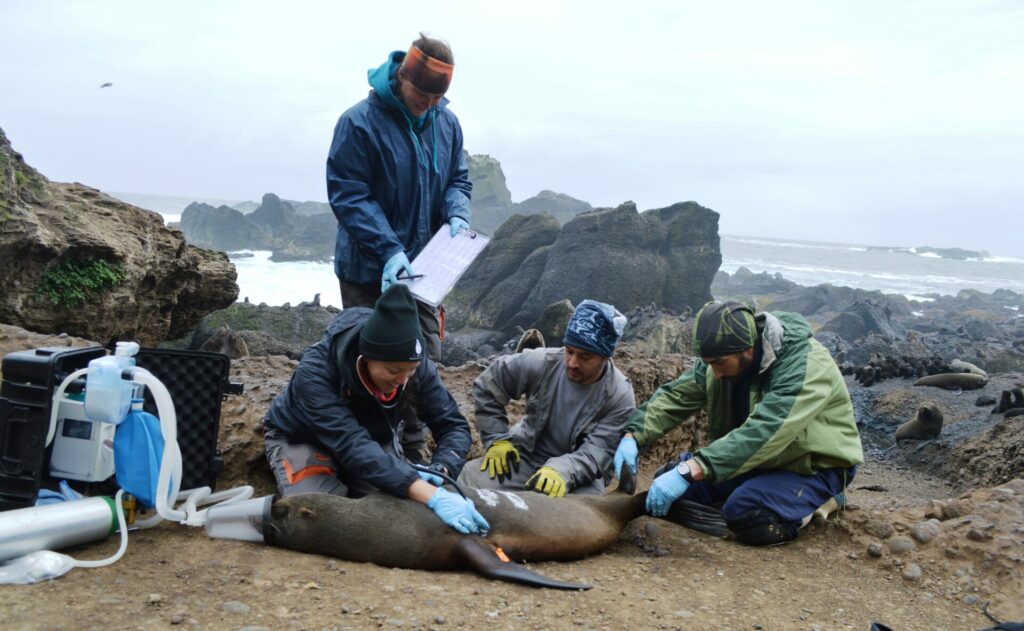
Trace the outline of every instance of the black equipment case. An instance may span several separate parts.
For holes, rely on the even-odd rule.
[[[10,353],[2,359],[3,380],[0,386],[0,511],[35,505],[40,487],[56,481],[49,480],[49,451],[45,445],[50,420],[53,394],[62,380],[75,370],[87,367],[89,361],[107,354],[103,347],[83,348],[46,348]],[[215,487],[217,475],[223,468],[223,460],[217,449],[221,403],[227,394],[242,393],[241,384],[228,382],[230,358],[218,353],[142,348],[135,357],[136,365],[146,369],[165,385],[175,406],[179,447],[182,454],[182,490],[204,486]],[[151,395],[147,390],[145,411],[158,415]]]

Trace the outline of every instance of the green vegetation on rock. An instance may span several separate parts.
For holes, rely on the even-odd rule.
[[[59,265],[48,270],[43,277],[42,282],[36,292],[36,296],[46,296],[55,305],[74,307],[123,282],[126,276],[120,264],[112,264],[100,259],[94,259],[81,262],[66,260]]]

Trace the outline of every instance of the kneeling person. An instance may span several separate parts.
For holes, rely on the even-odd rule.
[[[574,312],[563,340],[564,348],[537,348],[498,358],[473,383],[477,427],[487,451],[484,457],[467,463],[458,482],[471,487],[513,490],[532,489],[557,498],[568,493],[602,494],[610,477],[610,465],[618,440],[635,408],[633,388],[610,359],[627,319],[610,305],[585,299]],[[506,408],[509,402],[525,395],[527,400],[525,417],[510,429]]]
[[[452,397],[439,380],[435,363],[424,355],[425,345],[419,323],[417,307],[407,287],[395,284],[377,300],[374,309],[346,308],[329,325],[322,339],[307,350],[286,389],[273,401],[265,421],[265,442],[268,460],[283,496],[314,492],[360,497],[376,489],[401,498],[409,498],[427,505],[452,528],[464,533],[484,532],[490,528],[471,502],[440,487],[441,477],[415,468],[405,457],[399,439],[405,419],[416,413],[432,432],[437,445],[429,470],[455,478],[461,470],[471,443],[469,427]]]
[[[647,511],[656,516],[664,516],[679,497],[705,505],[721,505],[728,526],[740,540],[751,545],[775,544],[794,539],[817,509],[838,501],[864,458],[851,400],[842,376],[827,349],[813,338],[810,324],[799,314],[780,312],[755,314],[749,307],[735,302],[715,302],[706,304],[695,318],[693,346],[699,358],[678,379],[663,385],[635,413],[615,455],[615,466],[625,462],[636,472],[637,447],[649,444],[703,408],[707,410],[710,444],[662,469],[655,479],[647,496]]]

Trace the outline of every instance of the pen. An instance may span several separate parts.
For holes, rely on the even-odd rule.
[[[410,275],[404,276],[397,275],[395,279],[402,280],[413,280],[418,278],[422,278],[425,276],[422,274],[414,274]]]

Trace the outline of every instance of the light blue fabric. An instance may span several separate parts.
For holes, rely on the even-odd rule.
[[[626,317],[611,305],[587,299],[581,302],[575,310],[568,324],[562,343],[607,357],[611,357],[619,338],[623,332],[627,321]]]
[[[118,485],[128,493],[133,494],[145,507],[154,508],[157,494],[157,484],[164,447],[164,438],[161,431],[159,420],[151,414],[140,410],[132,410],[121,424],[116,427],[114,442],[115,474]]]
[[[690,486],[689,482],[674,468],[658,476],[652,484],[647,496],[646,507],[649,514],[653,516],[660,517],[666,515],[671,505],[685,493]]]
[[[623,437],[620,442],[616,450],[613,461],[613,474],[617,477],[621,470],[622,464],[626,463],[633,474],[637,474],[638,445],[636,441],[631,437]]]
[[[419,477],[423,480],[435,486],[439,487],[443,485],[443,481],[441,477],[421,470],[417,470]]]
[[[392,91],[392,82],[405,52],[395,51],[384,64],[367,73],[372,89],[366,98],[342,114],[336,126],[326,166],[328,200],[339,223],[335,253],[335,272],[340,279],[354,283],[368,284],[380,281],[384,263],[399,251],[414,259],[437,231],[455,216],[471,222],[470,197],[472,187],[464,154],[462,129],[455,115],[447,109],[448,100],[443,98],[420,119],[413,118]]]
[[[490,526],[483,516],[475,508],[473,502],[458,495],[447,491],[443,488],[438,488],[427,504],[428,508],[434,511],[437,516],[454,529],[463,534],[484,534],[490,530]]]

